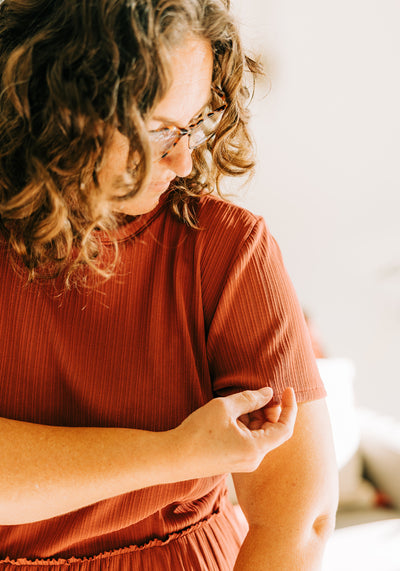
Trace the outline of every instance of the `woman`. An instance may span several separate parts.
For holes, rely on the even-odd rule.
[[[0,569],[236,569],[317,569],[334,517],[336,496],[334,463],[324,398],[303,319],[276,245],[261,219],[210,194],[225,174],[244,174],[254,166],[246,124],[244,75],[246,67],[255,72],[255,65],[243,55],[237,32],[225,3],[220,0],[3,0],[0,6],[1,79],[1,309],[0,328],[2,341],[0,417],[2,457],[7,459],[0,468]],[[225,472],[233,472],[239,499],[249,523],[246,539],[226,498]],[[299,403],[295,430],[296,405],[291,385]]]

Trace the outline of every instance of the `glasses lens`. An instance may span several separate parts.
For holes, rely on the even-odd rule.
[[[172,127],[154,131],[150,131],[149,136],[152,149],[153,155],[154,160],[157,160],[170,151],[175,144],[179,138],[179,131]]]
[[[205,142],[211,137],[213,136],[222,118],[224,110],[220,110],[208,114],[204,118],[198,125],[192,128],[189,137],[189,147],[193,149],[199,146]]]

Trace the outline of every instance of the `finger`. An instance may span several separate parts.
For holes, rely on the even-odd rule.
[[[231,408],[232,414],[237,418],[242,415],[259,409],[265,406],[271,399],[273,395],[273,390],[269,387],[265,387],[258,390],[248,390],[225,397],[227,403]]]
[[[297,404],[295,394],[293,388],[290,387],[286,389],[282,395],[282,411],[278,422],[288,425],[294,425],[297,413]]]
[[[265,410],[265,418],[268,422],[275,423],[279,420],[281,412],[281,406],[279,405],[275,405],[271,406],[268,406]]]

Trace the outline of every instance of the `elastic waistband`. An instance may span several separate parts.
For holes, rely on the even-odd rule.
[[[92,557],[60,559],[55,558],[30,560],[22,558],[15,560],[7,558],[0,561],[0,571],[31,571],[35,569],[66,571],[99,571],[103,569],[110,571],[132,570],[137,569],[155,571],[169,569],[185,569],[184,563],[186,558],[192,561],[197,560],[200,552],[207,562],[202,566],[195,566],[200,569],[225,569],[225,565],[218,563],[221,567],[214,565],[209,558],[218,556],[218,549],[221,553],[221,557],[225,557],[224,551],[237,553],[243,536],[234,521],[235,517],[229,506],[227,511],[219,509],[206,518],[185,529],[170,535],[165,540],[153,539],[143,545],[136,545],[101,553]],[[208,549],[211,555],[206,555]],[[222,547],[225,542],[227,547]],[[192,568],[190,564],[187,568]]]

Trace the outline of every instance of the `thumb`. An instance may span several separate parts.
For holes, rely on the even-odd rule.
[[[258,390],[248,390],[225,397],[229,403],[232,414],[236,417],[238,417],[242,415],[259,409],[265,406],[271,399],[273,395],[273,390],[269,387],[264,387]]]

